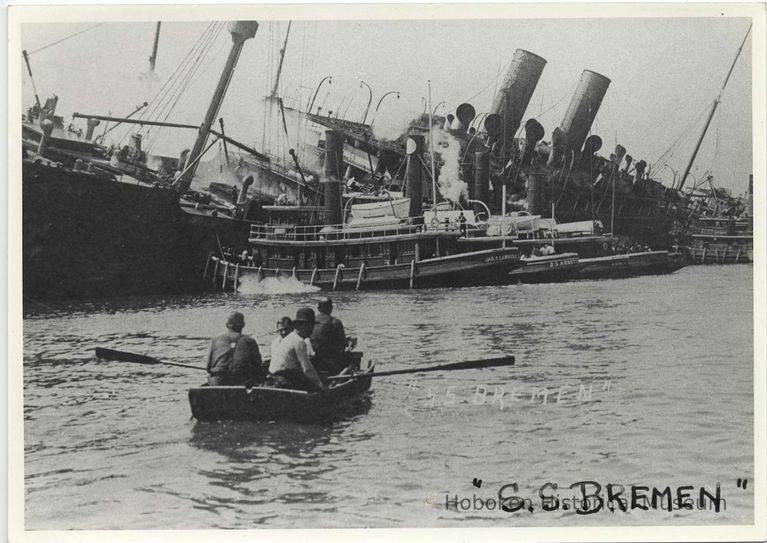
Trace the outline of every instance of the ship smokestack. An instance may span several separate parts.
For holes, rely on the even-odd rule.
[[[502,120],[502,129],[500,137],[503,144],[504,153],[508,153],[513,145],[513,140],[547,61],[538,55],[522,49],[517,49],[511,62],[500,90],[493,101],[491,111],[499,115]]]
[[[42,157],[48,145],[52,132],[54,128],[54,123],[49,119],[44,119],[41,123],[41,127],[42,131],[38,148],[37,153]]]
[[[600,150],[602,146],[602,141],[600,137],[596,135],[591,135],[585,141],[580,160],[580,167],[584,169],[589,169],[591,166],[591,160],[594,154]]]
[[[489,180],[490,166],[489,153],[486,151],[476,151],[475,156],[474,167],[475,199],[479,200],[489,205]]]
[[[466,133],[471,122],[474,118],[476,114],[476,110],[471,104],[465,103],[461,103],[456,110],[456,115],[459,121],[460,125],[458,128],[459,132]]]
[[[641,160],[635,164],[634,186],[637,186],[641,182],[644,171],[646,167],[646,162],[643,160]]]
[[[543,192],[544,176],[542,172],[527,172],[527,210],[532,215],[542,215],[543,201]]]
[[[324,178],[320,181],[324,186],[325,210],[325,225],[336,225],[342,223],[341,181],[341,173],[344,168],[343,153],[344,139],[344,135],[342,131],[332,130],[327,130],[325,134],[325,149]]]
[[[545,131],[542,125],[536,119],[529,119],[525,124],[525,140],[524,147],[522,154],[521,164],[525,165],[531,163],[537,143],[543,138]]]
[[[547,163],[549,167],[556,168],[560,166],[567,144],[567,135],[561,128],[556,127],[552,135],[551,148]]]
[[[633,157],[632,156],[627,154],[625,157],[625,165],[622,173],[625,175],[626,174],[627,174],[633,161]]]
[[[445,123],[443,127],[444,130],[447,131],[451,129],[451,126],[455,118],[456,117],[452,114],[448,114],[445,119]]]
[[[92,139],[95,128],[100,124],[100,120],[96,119],[90,119],[90,117],[87,121],[87,128],[85,136],[85,139],[89,141]]]
[[[183,171],[186,166],[186,163],[188,159],[190,152],[190,148],[189,150],[188,148],[183,150],[180,154],[177,169],[179,172]]]
[[[561,126],[562,130],[567,134],[568,147],[576,152],[580,152],[599,109],[610,82],[608,78],[590,70],[583,70],[580,80],[563,119]]]
[[[247,200],[247,193],[250,186],[254,183],[254,179],[252,175],[248,175],[244,180],[242,184],[242,189],[237,200],[236,204],[239,205],[245,204]]]
[[[422,209],[423,189],[423,155],[425,140],[424,135],[412,135],[407,138],[406,148],[407,154],[406,179],[406,196],[410,198],[409,217],[420,217],[423,213]]]

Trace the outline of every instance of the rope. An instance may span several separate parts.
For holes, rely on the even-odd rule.
[[[651,166],[651,170],[656,170],[660,164],[667,164],[669,159],[673,156],[675,147],[679,144],[682,139],[690,136],[690,130],[700,119],[706,112],[708,110],[709,104],[707,104],[705,108],[701,109],[696,117],[685,127],[677,138],[669,147]]]
[[[141,111],[136,120],[151,120],[160,106],[166,99],[173,88],[177,86],[179,79],[186,70],[188,70],[189,62],[198,48],[217,23],[214,22],[209,24],[195,43],[185,56],[165,83],[150,101],[150,105]],[[121,145],[131,130],[129,125],[117,145]],[[144,128],[140,128],[138,132],[140,133]]]
[[[210,46],[219,36],[224,26],[220,26],[209,38],[200,50],[197,58],[191,66],[178,88],[175,99],[172,103],[166,104],[164,117],[162,119],[162,123],[167,120],[188,88],[193,85],[211,64],[215,56],[211,52]],[[158,127],[153,138],[147,147],[148,152],[154,144],[159,134],[162,130],[162,127]],[[208,62],[203,70],[200,69],[202,62],[207,57]],[[216,51],[216,56],[225,43],[221,42],[219,49]],[[147,136],[152,130],[152,126],[147,132]]]
[[[28,51],[28,57],[36,53],[63,42],[69,39],[89,31],[101,26],[106,23],[100,23],[70,35],[46,45],[32,51]]]

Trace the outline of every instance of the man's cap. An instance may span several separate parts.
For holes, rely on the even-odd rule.
[[[317,300],[318,307],[326,307],[331,306],[332,308],[332,300],[328,297],[322,297]]]
[[[315,321],[315,315],[314,310],[308,307],[302,307],[297,310],[296,315],[294,322],[308,322],[313,324]]]
[[[241,312],[233,311],[229,316],[227,320],[227,326],[238,326],[242,327],[245,323],[244,316]]]
[[[284,316],[277,321],[277,325],[278,329],[283,329],[290,326],[292,322],[290,318],[286,316]]]

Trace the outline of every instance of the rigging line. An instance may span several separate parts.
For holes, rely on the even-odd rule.
[[[157,109],[159,104],[163,101],[170,88],[176,84],[178,77],[187,70],[188,63],[201,43],[205,40],[207,35],[216,23],[211,21],[206,28],[176,67],[173,72],[160,89],[150,101],[150,107],[144,109],[138,117],[140,119],[146,118],[151,119]]]
[[[480,90],[472,96],[462,102],[469,102],[483,93],[488,90],[490,86],[494,84],[497,86],[498,79],[502,73],[502,69],[500,69],[494,77]],[[448,100],[449,103],[452,100]]]
[[[221,27],[215,33],[211,34],[199,50],[198,55],[187,71],[183,78],[179,80],[174,92],[175,98],[172,103],[170,100],[174,96],[170,94],[168,100],[162,108],[157,114],[157,120],[164,114],[162,121],[166,121],[188,88],[193,77],[201,73],[200,69],[203,59],[210,56],[210,46],[220,34]],[[161,127],[154,131],[155,135],[163,130]],[[152,133],[154,127],[150,127],[146,134]],[[154,143],[154,138],[151,143]]]
[[[222,48],[225,42],[221,42],[215,54],[211,53],[210,45],[220,36],[221,27],[206,43],[201,50],[191,69],[188,72],[184,79],[179,86],[175,99],[167,111],[163,119],[163,123],[167,119],[175,108],[177,104],[186,91],[192,84],[197,82],[202,74],[206,71]],[[202,61],[208,60],[204,69],[201,69]]]
[[[684,137],[690,137],[690,129],[699,122],[699,121],[705,114],[708,111],[710,104],[706,104],[699,112],[697,116],[692,119],[688,125],[684,128],[676,139],[667,149],[652,165],[652,169],[656,169],[659,164],[665,159],[666,161],[673,156],[672,150],[677,146]]]
[[[199,71],[202,59],[206,57],[210,51],[210,46],[219,36],[222,28],[220,27],[209,34],[205,40],[198,49],[196,58],[188,63],[185,73],[179,75],[172,92],[168,92],[165,102],[155,113],[158,119],[163,115],[167,113],[169,108],[173,108],[185,91],[193,76]]]
[[[107,23],[99,23],[90,27],[70,35],[46,45],[31,51],[27,52],[28,57],[36,53],[63,42],[69,39],[89,31],[94,29]]]
[[[152,120],[158,108],[166,98],[168,94],[177,83],[182,73],[188,69],[188,62],[206,35],[212,28],[215,23],[209,23],[209,24],[195,43],[178,65],[171,76],[156,94],[150,101],[151,106],[143,108],[136,120]],[[126,126],[122,136],[117,144],[121,146],[125,139],[131,132],[131,126]],[[143,133],[144,127],[139,125],[138,133]],[[151,130],[151,126],[146,133],[147,135]]]
[[[541,105],[541,112],[538,118],[541,119],[544,115],[548,113],[561,104],[564,99],[568,96],[573,95],[577,84],[572,86],[570,90],[561,96],[552,106],[545,110],[542,109],[543,105]],[[543,93],[543,88],[542,91]],[[543,100],[542,103],[543,104]]]
[[[209,33],[213,28],[216,22],[209,24],[201,35],[176,68],[171,76],[151,101],[152,106],[144,109],[138,117],[139,120],[159,120],[159,118],[175,90],[185,73],[189,70],[190,66],[189,62],[195,52],[203,43]],[[120,142],[120,145],[131,130],[127,128]],[[152,131],[150,126],[146,132],[147,137]],[[141,133],[145,127],[140,126],[138,132]]]

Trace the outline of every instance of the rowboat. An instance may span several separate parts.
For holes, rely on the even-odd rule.
[[[666,251],[650,251],[646,252],[612,255],[598,258],[580,259],[581,268],[577,277],[584,279],[619,278],[653,274],[668,274],[684,267],[686,263],[684,257],[681,253],[670,253]]]
[[[311,392],[267,386],[255,386],[251,388],[244,386],[202,386],[190,389],[188,396],[193,417],[199,421],[244,420],[249,421],[270,421],[283,420],[301,422],[310,422],[324,420],[363,398],[370,388],[375,364],[368,361],[368,366],[348,380],[334,381],[327,391]]]
[[[510,272],[509,276],[513,282],[534,283],[564,281],[577,277],[580,267],[579,258],[576,253],[563,253],[543,256],[534,256],[526,257],[521,259],[523,266]]]

